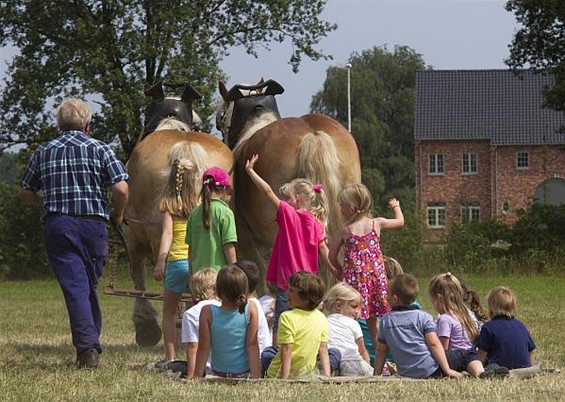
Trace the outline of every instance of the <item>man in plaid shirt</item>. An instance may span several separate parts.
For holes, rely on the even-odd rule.
[[[69,316],[73,343],[77,353],[77,366],[83,368],[97,368],[99,364],[100,340],[102,317],[97,294],[97,285],[108,256],[108,235],[107,224],[110,219],[114,225],[121,225],[128,198],[128,176],[124,167],[106,143],[88,137],[92,115],[90,107],[82,100],[71,98],[63,100],[57,111],[57,122],[61,136],[38,147],[27,166],[20,184],[20,197],[26,202],[43,207],[45,213],[44,230],[44,240],[50,264],[63,292]],[[111,187],[113,211],[109,214],[107,208],[107,187]]]

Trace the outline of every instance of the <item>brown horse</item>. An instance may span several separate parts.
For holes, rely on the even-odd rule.
[[[150,255],[155,262],[159,246],[161,234],[161,213],[159,209],[159,201],[165,187],[170,167],[168,157],[169,151],[173,145],[181,141],[188,141],[191,145],[191,158],[202,172],[209,166],[219,166],[229,171],[233,164],[233,156],[228,147],[218,139],[209,134],[200,132],[189,132],[189,128],[181,122],[174,119],[163,121],[154,132],[149,133],[135,147],[127,163],[127,169],[130,176],[129,182],[130,196],[125,215],[128,224],[123,226],[130,263],[130,273],[136,290],[146,290],[143,260]],[[161,330],[157,320],[157,312],[147,299],[135,298],[133,321],[136,329],[136,342],[143,346],[151,346],[157,344],[161,337]],[[201,188],[192,189],[198,194]]]
[[[343,185],[361,181],[361,173],[358,149],[352,135],[338,122],[322,114],[309,114],[296,118],[280,118],[274,97],[285,90],[277,83],[269,79],[254,86],[235,85],[229,92],[221,81],[219,87],[223,102],[219,107],[217,115],[217,127],[224,135],[224,139],[234,151],[235,212],[238,231],[238,257],[255,260],[264,271],[265,265],[265,252],[272,247],[277,229],[274,219],[275,211],[250,180],[245,170],[245,161],[255,154],[259,154],[260,158],[254,168],[276,191],[284,184],[298,177],[307,178],[315,183],[322,183],[330,204],[328,223],[328,232],[330,239],[342,224],[337,195]],[[266,289],[263,279],[259,290],[263,293]]]

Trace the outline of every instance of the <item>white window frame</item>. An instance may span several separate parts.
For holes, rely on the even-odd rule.
[[[479,222],[480,220],[480,204],[476,203],[461,205],[460,209],[461,219],[462,223],[466,223]]]
[[[516,169],[519,170],[525,170],[529,169],[530,166],[529,161],[529,152],[525,151],[521,151],[516,153]],[[524,163],[525,160],[525,165]]]
[[[427,207],[427,223],[429,228],[436,229],[442,229],[446,227],[447,223],[447,211],[445,203],[429,203]]]
[[[433,153],[435,154],[430,153],[428,156],[428,174],[431,175],[444,175],[445,171],[445,168],[443,154],[439,153]]]
[[[474,175],[478,173],[478,157],[477,153],[464,153],[462,156],[462,163],[461,167],[463,176],[464,175]]]

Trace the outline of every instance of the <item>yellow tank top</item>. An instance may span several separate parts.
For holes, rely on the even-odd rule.
[[[187,224],[187,220],[173,220],[173,236],[171,246],[168,255],[168,261],[176,261],[186,259],[188,258],[188,250],[189,246],[185,243]]]

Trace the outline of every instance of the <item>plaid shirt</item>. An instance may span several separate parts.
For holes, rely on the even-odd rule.
[[[128,179],[124,166],[116,157],[114,153],[107,144],[92,138],[80,131],[65,131],[57,138],[38,147],[27,166],[20,184],[23,189],[36,192],[41,191],[43,195],[43,206],[45,213],[56,213],[79,216],[90,215],[97,215],[109,220],[109,215],[107,211],[107,187]]]

